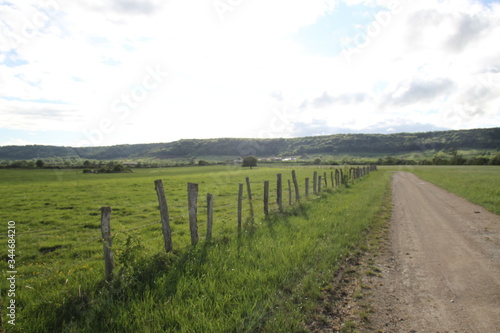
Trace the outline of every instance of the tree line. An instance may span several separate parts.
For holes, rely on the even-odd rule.
[[[424,158],[417,160],[393,157],[390,156],[382,158],[379,158],[376,162],[377,165],[500,165],[500,153],[493,155],[481,155],[466,157],[460,154],[452,154],[452,156],[449,156],[439,153],[431,158]]]
[[[500,128],[414,133],[380,134],[342,134],[308,137],[293,138],[261,139],[224,138],[212,139],[189,139],[166,143],[119,145],[104,147],[64,147],[35,145],[27,146],[8,146],[0,147],[0,160],[23,160],[42,159],[59,157],[67,159],[102,160],[137,159],[165,159],[180,158],[191,159],[201,156],[238,156],[243,157],[252,155],[261,157],[274,156],[300,156],[308,154],[325,154],[329,155],[348,154],[384,154],[391,156],[412,152],[437,151],[452,149],[500,150]]]

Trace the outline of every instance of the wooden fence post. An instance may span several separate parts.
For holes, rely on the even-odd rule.
[[[101,229],[103,242],[103,246],[105,266],[105,275],[107,281],[111,281],[114,267],[114,262],[112,250],[111,229],[110,223],[111,215],[111,207],[101,207]]]
[[[206,241],[210,241],[212,237],[213,221],[213,195],[209,193],[207,195],[207,228]]]
[[[245,186],[241,183],[239,183],[238,200],[238,234],[242,233],[241,232],[242,224],[242,209],[243,191],[243,186]]]
[[[313,178],[313,194],[317,194],[317,171],[314,171]]]
[[[305,195],[307,199],[309,195],[309,178],[305,178]]]
[[[269,219],[269,181],[265,181],[264,184],[264,212],[266,220],[268,217]]]
[[[250,181],[249,177],[246,177],[246,181],[248,197],[250,209],[250,220],[252,224],[254,221],[254,212],[253,207],[252,194],[251,190]]]
[[[322,176],[318,176],[318,185],[317,183],[318,187],[317,192],[320,193],[321,191]]]
[[[334,188],[335,188],[334,174],[332,170],[330,175],[331,181],[331,187]]]
[[[327,174],[328,173],[324,172],[324,179],[325,187],[326,189],[328,185],[327,184]]]
[[[190,224],[191,242],[193,246],[197,244],[198,240],[197,214],[197,206],[198,188],[198,184],[188,183],[188,200],[189,220]]]
[[[292,205],[292,194],[291,181],[292,180],[288,179],[288,187],[289,205]]]
[[[162,180],[155,180],[155,191],[156,189],[159,204],[161,220],[162,228],[164,239],[164,247],[166,252],[171,252],[173,249],[173,245],[172,241],[171,230],[169,222],[169,212],[163,185]]]
[[[282,187],[282,176],[281,174],[277,174],[277,202],[280,214],[281,213],[283,212],[283,203],[282,192],[283,194]]]
[[[296,174],[295,170],[292,170],[292,177],[294,185],[295,191],[295,197],[296,201],[300,203],[300,194],[298,182],[296,175]]]

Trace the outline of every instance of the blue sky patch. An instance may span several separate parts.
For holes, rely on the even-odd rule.
[[[15,50],[12,50],[8,52],[2,52],[1,54],[5,54],[5,58],[2,64],[3,64],[9,67],[16,67],[25,65],[30,63],[27,60],[23,59],[19,56]]]
[[[303,28],[299,30],[295,37],[299,42],[309,53],[324,56],[336,57],[347,47],[342,40],[355,38],[358,34],[363,33],[367,26],[375,20],[375,16],[378,12],[386,9],[382,7],[371,7],[363,5],[354,5],[350,6],[342,2],[332,12],[322,16],[312,25]]]

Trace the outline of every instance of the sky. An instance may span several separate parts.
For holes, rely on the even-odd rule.
[[[244,138],[279,138],[347,133],[388,133],[500,127],[500,2],[484,0],[205,0],[24,0],[0,2],[0,145],[103,146],[107,145],[167,142],[183,139],[235,137]]]

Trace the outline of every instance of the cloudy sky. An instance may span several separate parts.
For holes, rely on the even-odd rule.
[[[488,0],[228,0],[37,0],[15,1],[0,1],[0,145],[48,144],[55,145],[90,146],[136,143],[166,142],[187,138],[240,137],[270,138],[345,133],[385,133],[497,127],[500,123],[500,2]]]

